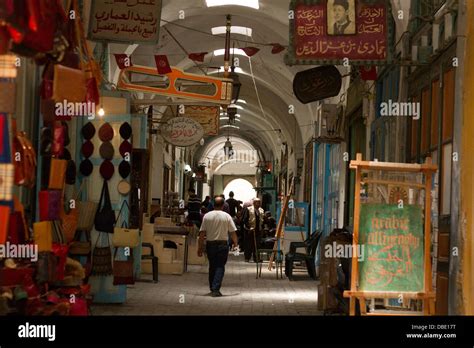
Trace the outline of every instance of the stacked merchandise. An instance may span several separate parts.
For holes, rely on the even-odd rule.
[[[98,104],[101,72],[92,55],[86,39],[77,0],[66,1],[67,7],[63,9],[61,1],[41,0],[33,1],[8,0],[0,2],[0,81],[2,92],[0,96],[0,214],[0,260],[0,313],[32,315],[87,315],[90,301],[89,287],[85,282],[88,271],[78,261],[67,256],[90,254],[90,242],[77,235],[76,231],[89,233],[91,228],[91,206],[86,202],[79,202],[80,190],[75,194],[76,176],[76,167],[69,150],[69,124],[72,116],[67,105],[78,103]],[[15,87],[14,78],[16,58],[6,53],[12,53],[35,60],[38,65],[44,65],[41,87],[41,109],[43,124],[40,141],[41,168],[38,201],[39,212],[31,235],[26,219],[25,210],[17,198],[13,196],[13,185],[23,186],[32,190],[36,182],[36,154],[25,132],[17,132],[15,122],[10,115],[15,113]],[[31,251],[29,257],[22,257],[13,251]],[[32,220],[35,213],[30,210]],[[76,13],[67,17],[66,13]]]

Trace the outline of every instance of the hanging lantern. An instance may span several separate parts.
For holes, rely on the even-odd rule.
[[[234,153],[232,144],[229,139],[228,137],[227,140],[224,145],[224,150],[225,156],[229,159],[231,159],[232,158]]]

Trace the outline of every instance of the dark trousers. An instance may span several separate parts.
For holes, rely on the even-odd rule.
[[[228,257],[229,248],[227,242],[223,243],[216,243],[208,242],[206,247],[207,255],[209,262],[209,286],[211,291],[219,291],[221,287],[224,276],[225,270],[225,265],[227,261]]]
[[[257,233],[253,230],[246,230],[245,233],[245,248],[244,252],[245,260],[250,260],[251,256],[255,262],[257,260],[257,256],[255,248],[255,244],[257,243],[257,247],[260,239],[260,235],[257,231]]]

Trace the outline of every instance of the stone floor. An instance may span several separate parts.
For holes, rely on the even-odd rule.
[[[181,276],[175,275],[160,275],[158,283],[138,282],[127,289],[127,300],[125,304],[94,305],[92,309],[92,315],[322,315],[317,309],[317,282],[311,280],[305,272],[296,273],[296,280],[290,282],[287,278],[276,280],[275,270],[269,271],[264,265],[261,278],[256,279],[256,265],[252,263],[245,263],[242,256],[229,256],[223,285],[221,291],[224,296],[219,298],[213,298],[209,295],[207,266],[188,266],[188,272]]]

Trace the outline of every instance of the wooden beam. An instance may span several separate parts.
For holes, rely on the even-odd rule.
[[[400,186],[413,187],[425,189],[425,185],[416,183],[397,181],[386,180],[372,179],[364,179],[361,184],[376,184],[393,185]]]
[[[389,162],[367,161],[363,161],[358,159],[350,161],[350,168],[354,169],[357,167],[361,169],[381,170],[388,171],[414,172],[436,172],[437,166],[430,163],[420,164],[395,163]]]
[[[388,291],[384,292],[378,291],[354,291],[346,290],[343,294],[344,297],[351,297],[351,296],[355,297],[366,298],[386,298],[390,299],[393,298],[397,298],[401,295],[406,299],[426,299],[435,298],[436,295],[435,292],[406,292]]]

